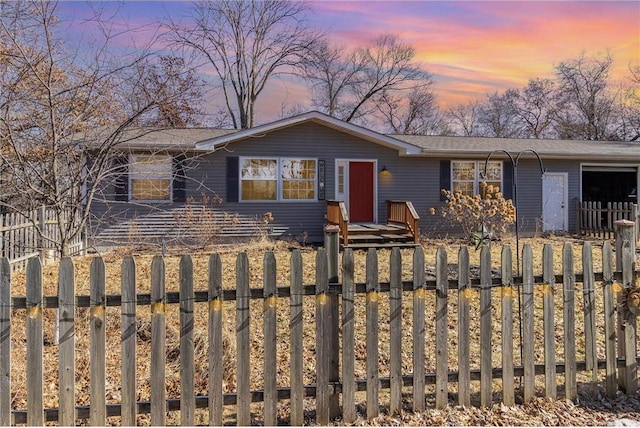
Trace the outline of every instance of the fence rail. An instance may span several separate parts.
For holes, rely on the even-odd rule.
[[[29,258],[39,256],[44,260],[53,259],[55,255],[53,242],[60,242],[60,232],[57,226],[58,222],[55,211],[45,207],[30,211],[25,214],[14,212],[0,214],[0,231],[2,244],[0,257],[6,257],[13,269],[20,269],[25,268]],[[83,236],[78,236],[70,245],[70,254],[78,254],[85,249]],[[69,213],[64,213],[62,220],[66,222],[71,220]],[[38,227],[42,232],[42,236],[37,232]]]
[[[577,225],[580,234],[607,239],[615,237],[615,222],[619,220],[630,220],[637,224],[638,220],[638,205],[630,202],[609,202],[605,204],[601,202],[589,201],[582,202],[576,199]]]
[[[297,425],[305,422],[305,397],[315,397],[315,424],[325,424],[340,415],[346,424],[356,419],[356,406],[365,405],[367,419],[378,415],[383,405],[392,413],[403,409],[403,400],[410,400],[414,410],[445,407],[454,398],[455,404],[489,406],[499,398],[506,405],[513,405],[518,393],[527,401],[538,395],[556,398],[559,388],[569,401],[577,398],[578,374],[592,381],[604,380],[607,396],[616,396],[620,384],[626,394],[637,393],[636,318],[624,306],[624,290],[635,285],[633,256],[627,244],[615,255],[608,241],[602,247],[602,272],[594,272],[591,243],[583,245],[582,272],[575,273],[573,247],[566,243],[562,250],[562,273],[555,272],[551,244],[544,245],[542,272],[534,275],[532,247],[523,246],[523,277],[514,277],[510,246],[502,247],[500,275],[493,273],[490,248],[482,248],[478,277],[471,276],[468,249],[460,249],[456,277],[452,277],[445,249],[437,249],[434,279],[427,277],[423,248],[415,248],[411,265],[413,280],[402,280],[402,252],[394,248],[390,254],[389,282],[379,282],[378,252],[366,252],[366,281],[354,282],[354,251],[344,250],[339,278],[338,253],[318,249],[315,259],[315,284],[303,285],[303,266],[300,250],[292,251],[290,286],[278,286],[275,254],[268,252],[263,256],[262,288],[249,288],[250,267],[247,253],[237,254],[235,284],[222,285],[223,268],[219,254],[210,255],[208,278],[197,278],[190,255],[180,258],[179,291],[166,291],[165,260],[159,256],[152,258],[150,293],[136,293],[136,261],[130,255],[122,260],[121,295],[105,294],[105,262],[96,257],[91,264],[90,296],[74,295],[74,264],[66,257],[59,266],[59,296],[43,296],[42,265],[37,257],[28,261],[25,297],[11,295],[11,275],[6,258],[0,261],[0,425],[20,424],[41,425],[48,421],[70,426],[78,419],[89,419],[90,425],[106,425],[106,417],[119,416],[122,425],[135,425],[137,415],[150,414],[151,425],[166,425],[167,412],[180,411],[180,424],[195,425],[195,409],[207,409],[205,423],[225,424],[225,406],[233,406],[237,425],[289,423]],[[44,408],[43,361],[43,314],[50,310],[60,319],[59,373],[57,381],[58,408]],[[172,305],[179,308],[179,394],[167,396],[167,326]],[[12,381],[11,334],[23,337],[18,325],[26,330],[26,395]],[[88,381],[90,394],[77,404],[75,364],[87,351],[77,350],[76,339],[90,334]],[[196,316],[201,313],[207,329],[205,357],[198,359],[194,354]],[[105,356],[109,347],[120,347],[121,375],[110,375],[107,388]],[[142,361],[140,337],[135,333],[142,319],[150,324],[148,361]],[[121,337],[106,337],[107,313],[119,309]],[[195,372],[208,374],[198,382],[206,382],[205,395],[195,393]],[[140,402],[137,385],[149,381],[150,397]],[[223,335],[224,320],[235,317],[232,339]],[[543,325],[544,339],[542,354],[536,347],[537,326]],[[150,366],[150,379],[141,379],[135,363]],[[251,321],[256,315],[252,302],[260,303],[261,328]],[[278,405],[289,408],[289,419],[278,420]],[[89,308],[89,327],[77,316],[82,308]],[[18,394],[26,401],[26,409],[11,408]],[[283,385],[276,375],[284,371],[291,373],[289,385]],[[194,290],[194,279],[208,284],[208,289]],[[457,344],[447,339],[458,324]],[[233,355],[222,354],[232,341],[236,345]],[[286,359],[279,348],[285,341],[290,346]],[[260,380],[251,375],[256,366],[263,367]],[[257,340],[262,342],[260,352],[251,354]],[[236,378],[226,379],[231,363]],[[388,364],[380,365],[381,353],[388,356]],[[12,316],[24,319],[24,324],[12,323]],[[555,340],[561,331],[564,339],[559,346]],[[522,318],[516,311],[522,297]],[[473,334],[472,325],[479,325],[479,334]],[[516,377],[523,377],[522,385],[516,387]],[[119,390],[116,401],[107,399]],[[493,379],[501,379],[499,392]],[[585,327],[576,327],[578,316]],[[303,381],[310,371],[312,382]],[[262,402],[257,411],[251,403]],[[513,349],[520,345],[522,356]],[[544,388],[536,386],[544,378]],[[479,346],[479,354],[470,350]]]

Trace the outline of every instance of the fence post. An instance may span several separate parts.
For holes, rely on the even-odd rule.
[[[378,261],[376,249],[368,249],[366,257],[366,408],[366,415],[367,419],[371,419],[379,415],[379,368],[378,364],[379,350],[378,332],[379,308],[378,302],[380,287],[378,279]]]
[[[635,255],[635,244],[634,227],[635,223],[629,220],[619,220],[615,222],[616,239],[615,244],[616,256],[615,271],[620,272],[623,268],[623,250],[625,241],[629,242],[630,253]],[[618,358],[625,358],[626,348],[624,338],[625,322],[624,317],[625,315],[622,310],[624,297],[623,293],[618,293],[618,301],[617,332],[618,344],[617,348],[618,352]],[[618,384],[623,390],[627,390],[625,371],[625,367],[619,368],[618,379]],[[634,265],[633,270],[636,270]]]
[[[27,409],[27,426],[44,426],[43,393],[44,388],[43,371],[43,311],[42,265],[39,258],[30,258],[27,263],[26,280],[26,303],[27,307],[26,326],[26,387]]]
[[[194,302],[195,298],[193,284],[194,280],[193,267],[193,262],[190,255],[183,255],[180,259],[179,266],[180,302],[179,306],[180,312],[180,342],[179,346],[180,354],[180,401],[181,425],[186,426],[194,425],[195,419],[195,379],[194,356],[194,326],[195,322],[194,311]]]
[[[340,382],[340,366],[339,357],[340,353],[339,336],[339,310],[338,293],[329,290],[329,331],[330,337],[329,341],[330,345],[329,352],[329,383]],[[339,281],[338,273],[339,259],[339,226],[335,225],[326,225],[324,231],[324,244],[327,252],[328,272],[328,280],[329,284],[337,284]],[[329,398],[329,418],[334,420],[339,414],[339,395],[335,393],[335,388],[332,388]]]
[[[274,252],[270,251],[264,254],[263,263],[263,314],[264,336],[265,340],[264,345],[264,419],[265,425],[274,426],[277,424],[277,379],[276,370],[271,369],[277,366],[277,351],[276,347],[277,339],[277,322],[276,318],[277,308],[276,267]]]
[[[12,317],[10,304],[11,302],[11,268],[7,258],[3,257],[0,260],[0,426],[11,426],[11,403],[12,399],[11,392],[11,325]]]
[[[122,380],[121,391],[122,402],[121,413],[121,426],[134,426],[136,423],[136,417],[137,407],[136,403],[137,391],[136,372],[137,364],[136,343],[137,335],[136,329],[137,325],[136,316],[136,266],[134,256],[126,256],[121,263],[121,292],[122,296],[121,307],[121,350],[122,354],[121,369],[121,376]]]
[[[436,254],[436,297],[435,312],[436,336],[435,340],[436,348],[435,363],[436,371],[436,400],[435,404],[437,409],[443,409],[447,406],[448,398],[448,324],[447,316],[448,308],[448,288],[447,253],[443,247],[438,247]]]
[[[162,426],[166,425],[166,345],[166,296],[165,273],[165,264],[162,256],[157,255],[152,258],[151,269],[151,341],[150,382],[150,421],[152,426]]]
[[[631,303],[633,299],[633,291],[637,292],[635,281],[635,252],[631,251],[632,247],[630,241],[625,241],[622,251],[623,251],[622,282],[625,290],[624,305],[620,307],[619,314],[622,319],[622,326],[624,335],[619,336],[619,341],[624,344],[624,353],[625,367],[624,371],[625,377],[625,392],[628,396],[636,394],[638,381],[637,380],[637,369],[636,352],[637,348],[636,329],[636,314],[630,310]]]
[[[58,295],[59,303],[58,316],[61,336],[59,343],[59,404],[58,423],[63,426],[73,426],[76,420],[75,407],[75,380],[76,368],[74,359],[76,342],[75,337],[75,270],[71,257],[63,257],[60,262],[59,269],[59,291]]]
[[[345,424],[352,424],[356,419],[356,413],[355,394],[356,390],[355,373],[355,330],[354,301],[355,293],[354,270],[354,258],[352,249],[344,249],[342,261],[343,270],[342,314],[342,393],[343,413],[342,417]]]
[[[315,311],[316,331],[316,424],[321,425],[329,425],[330,416],[330,396],[329,387],[330,377],[329,373],[330,369],[331,341],[329,335],[330,325],[329,284],[327,276],[328,271],[327,262],[328,257],[325,249],[319,248],[316,257],[316,285],[315,289],[316,307]]]
[[[90,299],[91,303],[90,312],[90,391],[90,422],[92,426],[104,426],[106,422],[106,376],[106,316],[105,312],[106,306],[106,267],[102,258],[98,257],[92,260],[90,267]]]
[[[631,247],[631,253],[635,255],[635,238],[634,234],[635,222],[628,220],[619,220],[614,223],[616,232],[616,271],[621,271],[623,262],[622,253],[623,243],[626,239],[630,243]]]
[[[304,372],[303,361],[303,339],[304,335],[303,326],[303,263],[300,250],[296,249],[292,253],[290,261],[290,288],[291,292],[290,301],[290,351],[291,395],[290,401],[291,411],[290,424],[293,426],[302,426],[304,423],[304,399],[303,376]],[[222,413],[222,402],[219,407]],[[222,373],[220,379],[222,382]]]

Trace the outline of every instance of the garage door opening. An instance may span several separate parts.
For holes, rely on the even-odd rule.
[[[637,186],[638,182],[637,173],[637,168],[633,167],[606,168],[600,167],[583,167],[582,174],[582,201],[587,202],[600,202],[604,204],[610,202],[630,202],[637,203]]]

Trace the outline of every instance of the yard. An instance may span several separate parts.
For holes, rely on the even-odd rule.
[[[458,407],[456,383],[449,382],[449,405],[443,410],[433,409],[433,385],[427,385],[427,410],[419,413],[411,412],[411,388],[403,388],[403,413],[388,415],[388,391],[383,390],[380,399],[382,415],[366,421],[364,392],[357,392],[358,425],[604,425],[616,419],[627,418],[640,423],[640,402],[637,395],[605,398],[602,382],[592,383],[588,374],[578,373],[578,400],[576,404],[563,400],[563,391],[560,386],[557,400],[544,399],[544,376],[536,376],[536,399],[522,404],[522,391],[516,377],[516,407],[501,406],[498,392],[490,408],[478,408],[478,382],[471,381],[473,407]],[[223,287],[229,289],[236,287],[235,267],[238,251],[245,251],[248,257],[250,288],[263,288],[262,266],[265,251],[274,251],[278,286],[287,286],[290,280],[290,248],[284,243],[262,242],[241,246],[215,248],[222,258]],[[26,409],[25,322],[25,311],[14,310],[12,326],[12,409]],[[88,360],[90,309],[78,307],[76,315],[76,406],[89,405],[90,364]],[[107,403],[120,403],[120,311],[108,306],[106,315],[107,335]],[[138,401],[148,401],[150,396],[150,307],[139,305],[137,315],[137,353]],[[58,408],[58,347],[53,345],[55,310],[45,310],[44,387],[44,408]],[[180,352],[179,307],[167,304],[167,356],[166,389],[168,398],[178,398],[180,394],[179,356]],[[194,336],[195,354],[195,393],[199,396],[207,396],[208,374],[207,304],[196,304]],[[223,302],[224,367],[223,392],[232,394],[236,387],[235,302]],[[251,390],[263,389],[263,300],[251,300]],[[289,386],[289,305],[284,298],[277,301],[277,383],[279,388]],[[542,245],[551,242],[554,250],[554,273],[561,273],[561,250],[565,241],[573,244],[576,272],[582,272],[582,242],[564,238],[521,239],[521,244],[530,244],[533,250],[535,276],[542,273]],[[304,385],[315,383],[315,350],[314,299],[305,299],[303,308],[304,342]],[[358,380],[366,377],[365,296],[355,295],[355,373]],[[381,292],[379,327],[379,368],[381,377],[389,376],[389,295]],[[132,253],[121,250],[105,254],[107,295],[121,295],[120,267],[123,256]],[[449,371],[457,368],[457,291],[449,291],[451,298],[448,309]],[[460,241],[429,241],[423,243],[428,276],[435,263],[436,247],[446,246],[451,273],[457,263]],[[136,249],[136,293],[149,293],[151,257],[148,250]],[[190,249],[172,249],[166,258],[166,292],[179,291],[179,253],[191,253]],[[193,254],[194,290],[207,290],[209,252]],[[89,295],[89,267],[91,256],[74,259],[77,295]],[[435,358],[430,341],[435,335],[433,323],[434,293],[427,293],[427,351],[425,364],[429,372],[435,365]],[[493,367],[500,367],[500,297],[493,292],[494,339]],[[555,294],[557,360],[563,360],[563,334],[562,293],[559,287]],[[536,364],[543,362],[542,341],[542,307],[536,290],[535,322]],[[302,248],[304,284],[314,284],[316,252],[310,248]],[[57,284],[56,265],[44,268],[44,296],[55,296]],[[470,359],[472,368],[476,368],[479,357],[479,323],[471,323]],[[403,331],[402,373],[411,372],[411,330]],[[389,250],[379,250],[379,282],[389,282]],[[365,283],[365,251],[355,252],[355,283]],[[25,272],[15,272],[12,278],[12,296],[25,296]],[[412,280],[412,250],[402,250],[402,280]],[[584,359],[583,324],[579,314],[576,321],[577,357]],[[411,294],[403,292],[403,324],[410,326],[412,322]],[[278,422],[289,422],[289,400],[279,400],[278,405]],[[315,424],[314,398],[306,398],[305,424]],[[604,358],[602,316],[597,316],[598,358]],[[601,242],[594,242],[594,271],[602,272]],[[500,242],[492,244],[492,267],[500,273]],[[252,424],[262,424],[262,403],[252,403]],[[471,320],[478,320],[478,292],[470,296]],[[195,424],[208,424],[208,409],[197,409]],[[225,423],[235,424],[235,406],[225,406]],[[520,335],[515,307],[514,345],[518,354]],[[469,248],[471,266],[479,265],[479,252]],[[167,424],[180,424],[180,412],[170,412]],[[149,415],[137,415],[139,425],[149,425]],[[110,416],[107,423],[120,424],[120,417]],[[494,391],[500,390],[501,380],[493,379]],[[598,308],[602,308],[602,295],[597,294]]]

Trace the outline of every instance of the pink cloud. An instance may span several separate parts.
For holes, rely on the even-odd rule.
[[[616,80],[628,75],[628,64],[640,64],[640,3],[625,1],[357,1],[311,1],[308,18],[311,25],[326,28],[330,38],[349,47],[361,45],[381,33],[395,33],[416,48],[416,59],[435,75],[438,100],[444,105],[457,104],[463,100],[506,89],[523,87],[529,79],[540,77],[552,77],[554,65],[563,60],[575,58],[584,52],[590,55],[610,48],[616,61],[612,75]],[[142,44],[151,39],[158,30],[158,19],[167,16],[177,19],[185,16],[191,2],[154,2],[123,2],[122,13],[114,24],[140,29],[135,36],[136,43]],[[66,13],[80,19],[87,13],[83,3],[62,2],[60,6]],[[281,93],[284,82],[294,89],[286,89],[298,97],[309,97],[297,89],[300,83],[274,80],[272,92],[274,98]],[[118,41],[126,47],[131,41],[124,38]],[[80,29],[69,29],[81,33]]]

